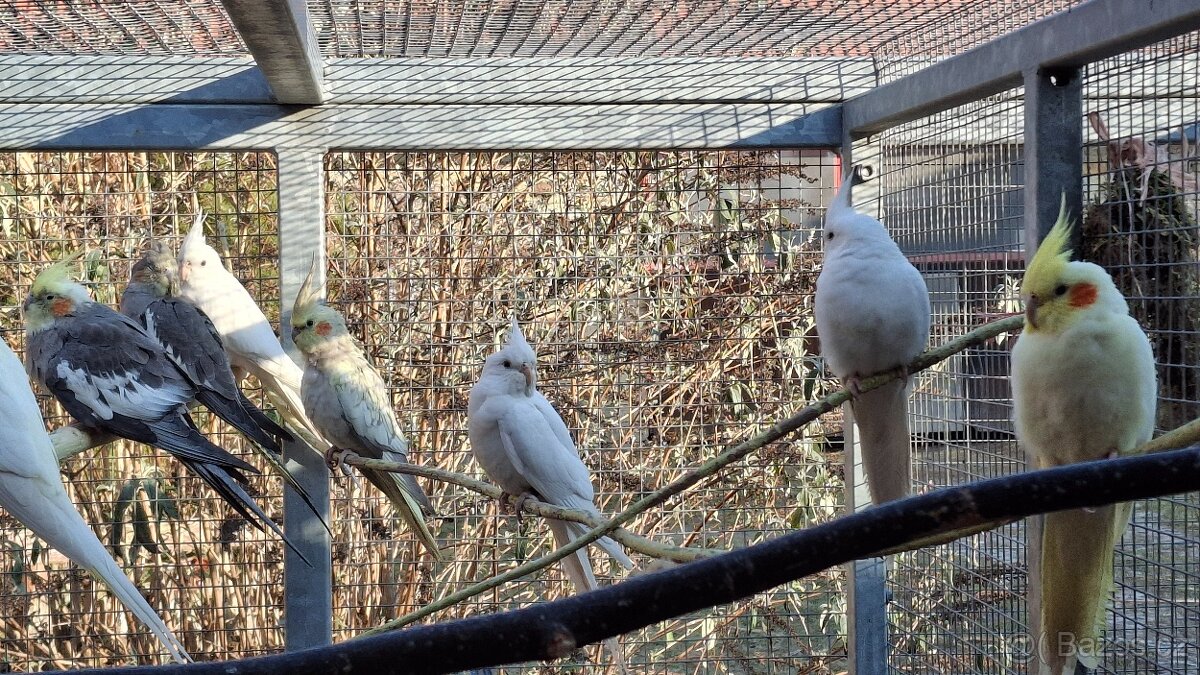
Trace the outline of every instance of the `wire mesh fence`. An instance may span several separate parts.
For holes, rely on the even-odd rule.
[[[600,510],[614,513],[824,388],[812,347],[810,313],[816,251],[808,234],[836,168],[831,153],[772,152],[331,154],[326,157],[330,295],[391,385],[402,424],[413,441],[414,461],[480,475],[466,440],[466,395],[515,315],[539,353],[539,386],[562,413],[593,473]],[[380,528],[359,517],[380,498],[337,500],[335,589],[338,638],[449,590],[515,565],[552,546],[542,522],[500,515],[495,502],[434,484],[431,495],[442,517],[434,533],[453,550],[449,564],[415,560],[414,539],[385,520]],[[836,672],[845,649],[842,574],[833,571],[752,599],[624,636],[630,664],[663,672]],[[742,546],[836,516],[842,500],[840,464],[816,435],[772,446],[742,467],[634,520],[631,530],[678,544],[719,548]],[[573,592],[556,569],[447,610],[446,618],[501,610]],[[553,672],[607,659],[596,647],[589,655],[524,672]],[[613,580],[609,563],[593,551],[599,578]]]
[[[1196,134],[1198,35],[1194,33],[1088,66],[1085,82],[1086,167],[1082,257],[1104,265],[1130,302],[1131,311],[1150,336],[1160,368],[1159,429],[1172,428],[1197,416],[1196,364],[1197,180]],[[980,322],[1017,309],[1017,285],[1024,265],[1022,92],[1018,89],[888,130],[874,140],[880,168],[880,213],[902,247],[927,276],[934,310],[933,343],[963,333]],[[1015,524],[946,545],[898,556],[891,577],[890,666],[900,672],[979,673],[1024,673],[1029,654],[1024,527]],[[1185,496],[1140,502],[1116,558],[1117,589],[1105,633],[1106,658],[1101,673],[1184,673],[1197,669],[1197,548],[1200,544],[1196,496]],[[920,377],[913,407],[917,442],[914,475],[922,490],[1024,470],[1025,460],[1012,435],[1007,343],[994,343],[967,352]]]
[[[277,315],[277,203],[273,157],[267,153],[174,154],[168,153],[11,153],[0,155],[0,316],[4,339],[21,355],[25,348],[20,306],[38,270],[81,247],[89,250],[83,265],[90,290],[97,300],[114,306],[148,235],[173,239],[198,206],[214,216],[217,234],[214,243],[268,311]],[[62,463],[67,490],[103,542],[112,546],[127,571],[195,658],[229,658],[281,648],[282,550],[279,541],[252,528],[177,462],[145,445],[121,442],[99,447]],[[161,647],[94,579],[46,548],[10,515],[0,516],[0,603],[4,624],[0,645],[0,668],[20,671],[158,661]],[[194,414],[197,423],[219,445],[242,457],[250,450],[243,439],[202,411]],[[281,515],[280,487],[274,478],[252,477],[251,490],[274,518]],[[54,428],[70,422],[59,405],[43,397],[48,426]]]

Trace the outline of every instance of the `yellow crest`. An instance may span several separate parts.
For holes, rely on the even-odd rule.
[[[1069,247],[1071,229],[1071,223],[1067,217],[1065,195],[1063,195],[1059,215],[1053,227],[1039,245],[1035,254],[1026,269],[1024,286],[1033,287],[1046,280],[1056,280],[1065,266],[1070,261],[1071,251]]]
[[[31,294],[36,295],[51,289],[60,287],[64,284],[73,282],[74,280],[70,272],[70,265],[86,253],[86,249],[82,249],[45,268],[37,275],[31,289]]]
[[[322,300],[319,291],[314,282],[318,265],[318,256],[314,253],[310,264],[310,268],[297,294],[293,307],[293,318],[304,316],[319,304]]]

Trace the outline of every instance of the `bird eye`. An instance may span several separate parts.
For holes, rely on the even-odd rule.
[[[833,240],[836,234],[832,232],[828,232],[826,235],[827,240]]]
[[[311,319],[306,322],[306,326],[310,327],[314,326],[314,321]]]
[[[45,299],[48,300],[54,300],[56,296],[54,295],[56,294],[49,293],[45,295]]]
[[[502,365],[506,368],[511,368],[511,361],[509,360],[504,360]]]
[[[1068,288],[1066,285],[1060,284],[1054,290],[1055,296],[1062,296],[1067,292]]]
[[[202,260],[200,263],[201,266],[206,266],[207,261],[206,260]]]

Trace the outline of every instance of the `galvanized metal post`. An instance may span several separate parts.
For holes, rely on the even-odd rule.
[[[315,148],[282,148],[278,148],[280,270],[281,278],[281,342],[292,352],[289,329],[291,308],[315,254],[318,258],[319,286],[324,287],[323,151]],[[284,500],[285,532],[310,561],[311,567],[290,550],[285,551],[285,650],[291,651],[329,644],[332,640],[332,598],[331,543],[329,534],[298,495],[285,485]],[[329,523],[329,472],[320,455],[301,442],[284,445],[285,465],[309,495],[323,519]]]
[[[1073,239],[1078,240],[1078,227],[1082,211],[1083,135],[1082,74],[1080,68],[1031,69],[1024,73],[1025,95],[1024,120],[1024,156],[1026,181],[1024,195],[1026,262],[1031,258],[1037,246],[1054,224],[1064,197],[1068,215],[1076,220]],[[1028,589],[1037,589],[1040,585],[1040,558],[1043,517],[1026,519],[1026,556]],[[1033,649],[1037,647],[1040,634],[1040,600],[1038,592],[1030,592],[1027,607],[1027,624]]]
[[[880,675],[887,672],[887,657],[888,647],[886,609],[886,560],[881,557],[851,562],[848,567],[847,594],[847,645],[849,672],[854,675]],[[856,512],[871,506],[871,501],[850,403],[842,405],[844,420],[844,456],[847,511]],[[862,211],[870,212],[875,201],[872,197],[875,183],[868,183],[855,189],[855,202]],[[843,177],[854,160],[851,139],[845,134],[841,153]],[[868,161],[874,159],[867,147],[859,158]]]

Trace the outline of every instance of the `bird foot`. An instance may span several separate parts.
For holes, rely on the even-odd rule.
[[[849,391],[851,395],[851,398],[856,400],[861,396],[860,381],[860,376],[856,374],[846,378],[844,381],[844,385]]]
[[[357,458],[359,456],[352,451],[347,449],[341,449],[331,446],[324,454],[325,463],[331,472],[336,472],[340,467],[344,475],[350,475],[349,467],[344,464],[345,459],[352,456]]]
[[[502,492],[500,501],[501,505],[501,512],[515,516],[519,524],[521,522],[524,503],[528,500],[532,500],[536,498],[529,492],[524,492],[519,495],[515,495],[506,492]]]

